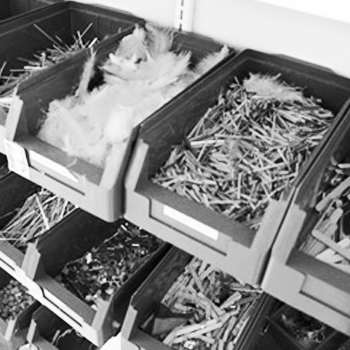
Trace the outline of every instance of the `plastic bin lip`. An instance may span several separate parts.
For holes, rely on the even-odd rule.
[[[295,65],[299,66],[296,74],[305,73],[311,77],[317,76],[323,80],[328,82],[330,86],[339,87],[348,86],[350,90],[350,82],[348,78],[338,75],[327,68],[314,65],[306,61],[297,60],[290,56],[275,54],[270,54],[251,49],[246,49],[234,55],[234,62],[228,57],[221,63],[221,70],[228,69],[233,70],[233,67],[248,65],[252,62],[257,61],[262,63],[267,67],[277,63],[287,70],[296,72]],[[206,75],[201,77],[197,84],[188,88],[186,91],[186,96],[183,94],[178,95],[177,98],[172,100],[169,104],[165,105],[154,113],[152,117],[146,120],[140,124],[140,138],[147,142],[147,136],[153,129],[157,127],[157,122],[162,123],[161,119],[159,115],[163,113],[171,112],[177,104],[180,104],[185,102],[190,94],[196,92],[198,85],[203,85],[207,84],[210,86],[211,75]],[[338,82],[328,81],[330,77],[334,79],[335,76]]]
[[[84,301],[67,289],[48,274],[44,274],[33,280],[31,286],[38,286],[42,294],[38,296],[38,300],[45,306],[54,312],[91,342],[98,346],[102,346],[106,336],[110,337],[111,335],[109,328],[113,329],[113,333],[119,332],[124,316],[123,305],[129,296],[130,290],[132,292],[139,280],[145,278],[144,274],[153,266],[158,259],[164,255],[169,248],[167,244],[162,244],[157,250],[150,254],[149,259],[136,269],[126,282],[106,300],[100,300],[97,304],[97,310],[90,306]],[[118,324],[112,324],[112,316]],[[30,285],[28,290],[31,291]]]
[[[31,156],[30,158],[33,168],[35,168],[35,163],[38,158],[42,159],[42,157],[46,158],[45,161],[48,167],[52,164],[51,161],[69,169],[73,176],[75,175],[81,178],[83,178],[95,184],[100,184],[102,179],[103,173],[103,169],[93,165],[83,160],[77,159],[73,157],[67,156],[63,151],[59,150],[44,142],[36,140],[33,142],[34,137],[27,137],[22,140],[20,136],[16,141],[21,143],[24,146]],[[36,143],[37,141],[39,145]]]
[[[191,213],[191,217],[218,230],[238,239],[241,244],[247,247],[251,246],[255,233],[243,224],[238,223],[232,219],[225,217],[218,213],[210,210],[206,210],[201,204],[191,201],[190,206],[197,209],[195,212]],[[147,182],[141,181],[137,186],[137,192],[144,195],[150,199],[152,198],[162,203],[166,207],[172,208],[187,215],[186,209],[188,206],[189,200],[173,192],[171,192],[160,185],[153,183],[149,178]]]
[[[23,19],[21,18],[25,19],[29,18],[40,12],[44,11],[47,6],[54,6],[58,5],[53,2],[51,3],[43,4],[43,6],[36,7],[32,8],[31,9],[29,5],[29,9],[27,11],[15,14],[11,14],[10,17],[6,17],[2,19],[0,19],[0,32],[4,25],[4,27],[5,27],[12,22],[15,21],[18,23]],[[6,1],[9,3],[12,1],[10,0]]]
[[[35,22],[38,18],[39,15],[41,19],[52,15],[52,12],[56,13],[60,13],[61,10],[68,8],[68,3],[64,2],[57,2],[59,3],[54,3],[44,7],[38,8],[16,16],[10,18],[4,21],[5,22],[0,21],[0,37],[8,32],[13,31],[20,26]]]
[[[314,160],[305,171],[296,186],[287,215],[280,233],[273,247],[271,257],[263,283],[262,288],[277,298],[300,310],[305,312],[344,333],[350,336],[350,311],[348,307],[350,295],[349,273],[318,259],[314,256],[305,251],[300,250],[300,244],[311,232],[321,214],[314,209],[318,201],[316,197],[320,190],[319,185],[331,158],[336,150],[340,150],[348,144],[347,140],[350,130],[349,126],[350,110],[350,100],[348,99],[342,109],[342,115],[327,141],[319,151]],[[292,289],[287,285],[294,278],[294,283]]]

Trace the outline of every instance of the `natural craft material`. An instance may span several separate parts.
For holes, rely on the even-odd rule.
[[[61,100],[53,100],[49,105],[46,117],[38,134],[40,139],[54,146],[63,150],[70,155],[78,157],[99,167],[104,167],[109,156],[113,159],[118,156],[121,144],[127,140],[131,133],[132,129],[227,55],[228,50],[225,46],[220,52],[209,55],[191,69],[191,52],[178,50],[173,44],[175,33],[170,30],[148,24],[144,27],[136,27],[133,33],[123,38],[115,52],[111,53],[105,62],[96,62],[95,54],[87,61],[78,87],[74,93]],[[100,66],[103,83],[97,86],[91,87],[89,83],[96,72],[96,65]]]
[[[211,107],[184,139],[182,143],[174,146],[168,159],[152,180],[168,189],[197,202],[221,214],[240,222],[244,222],[256,231],[270,199],[279,199],[284,190],[288,188],[298,174],[300,169],[315,147],[324,136],[334,117],[332,112],[323,108],[320,101],[315,98],[303,96],[301,89],[286,84],[277,76],[252,74],[241,83],[236,80],[219,96],[216,104]]]
[[[2,289],[0,291],[0,318],[6,320],[13,319],[17,316],[31,304],[34,302],[34,298],[26,292],[25,288],[17,281],[12,278],[9,283]]]
[[[22,208],[16,209],[17,212],[9,223],[5,227],[0,230],[0,240],[6,240],[19,249],[25,249],[28,243],[33,241],[43,234],[76,208],[68,201],[46,190],[42,189],[40,191],[28,197]]]
[[[285,306],[282,307],[283,312],[278,311],[279,314],[276,320],[301,346],[302,344],[302,349],[315,349],[327,340],[327,338],[333,330],[321,322],[295,309]]]
[[[339,163],[332,157],[330,163],[323,174],[317,194],[317,201],[315,207],[315,215],[318,215],[317,220],[311,230],[311,234],[306,237],[300,248],[303,251],[318,258],[319,259],[345,271],[350,273],[350,219],[349,215],[350,203],[350,179],[349,168],[346,163]]]
[[[73,42],[72,44],[64,43],[61,38],[57,36],[53,37],[46,33],[42,28],[35,24],[34,26],[40,34],[44,36],[51,41],[52,46],[39,52],[33,52],[33,55],[31,59],[25,59],[18,56],[18,60],[23,62],[23,68],[10,69],[10,73],[7,77],[3,73],[5,67],[14,63],[12,62],[2,62],[0,69],[0,108],[2,107],[6,111],[8,111],[12,102],[12,99],[16,86],[29,77],[39,73],[45,69],[54,65],[64,60],[82,50],[87,48],[91,48],[99,39],[87,40],[85,39],[86,33],[92,28],[92,23],[87,26],[83,32],[77,31],[75,35],[72,36]]]
[[[61,282],[76,295],[90,304],[95,305],[100,298],[105,299],[114,294],[130,277],[138,268],[148,260],[150,256],[160,246],[161,241],[154,236],[140,229],[136,226],[126,221],[117,222],[116,233],[101,244],[85,254],[80,258],[67,264],[57,278]]]
[[[253,310],[261,295],[260,291],[247,285],[243,285],[230,276],[197,258],[193,258],[183,273],[168,291],[162,301],[162,306],[143,326],[171,348],[176,349],[200,350],[205,349],[234,349],[241,333],[249,320]],[[166,315],[164,309],[168,310]]]

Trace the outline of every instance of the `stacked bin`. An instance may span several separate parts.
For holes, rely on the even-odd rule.
[[[72,92],[81,74],[84,64],[90,53],[82,52],[74,57],[21,84],[17,94],[24,102],[22,110],[16,110],[16,100],[13,104],[11,112],[6,121],[6,131],[11,150],[12,141],[18,142],[32,156],[31,149],[25,141],[35,141],[30,144],[37,152],[37,157],[30,159],[30,175],[25,179],[20,179],[31,184],[35,191],[39,189],[38,185],[45,187],[80,206],[80,207],[49,230],[33,244],[29,244],[25,251],[20,251],[9,242],[1,242],[0,248],[3,266],[9,273],[20,281],[36,299],[94,344],[100,346],[109,338],[118,332],[123,321],[130,297],[138,286],[147,276],[169,248],[167,244],[162,245],[147,263],[143,264],[119,291],[108,300],[100,303],[96,310],[77,297],[55,280],[66,264],[81,256],[90,249],[97,246],[107,238],[112,236],[116,229],[117,220],[123,213],[122,201],[123,191],[122,187],[124,175],[133,144],[133,139],[137,133],[135,129],[116,174],[106,174],[112,184],[112,189],[103,187],[98,180],[101,176],[100,170],[83,167],[82,182],[83,190],[78,190],[61,180],[50,176],[47,169],[53,162],[51,158],[40,163],[38,158],[45,159],[46,148],[35,145],[36,140],[30,135],[23,135],[21,126],[17,129],[18,125],[28,122],[29,128],[34,125],[38,116],[51,100]],[[178,33],[173,44],[192,52],[192,64],[212,52],[220,50],[222,46],[212,40],[194,35]],[[134,29],[130,28],[106,39],[96,47],[99,62],[103,61],[109,53],[114,51],[122,38]],[[62,12],[83,7],[87,18],[85,24],[91,19],[87,15],[95,14],[98,19],[98,13],[105,10],[101,8],[97,9],[70,2],[54,6]],[[101,18],[100,25],[114,28],[112,24]],[[10,169],[14,170],[11,154],[7,148]],[[58,149],[54,151],[54,162],[62,155]],[[89,214],[88,211],[103,217],[103,221]],[[107,191],[107,196],[102,192],[103,201],[99,201],[98,197],[102,191]],[[50,170],[54,172],[60,167],[55,166]],[[46,18],[52,20],[51,12]],[[41,11],[41,20],[46,19]],[[19,185],[15,190],[21,193]],[[45,153],[38,152],[38,147]],[[19,111],[18,115],[12,111]]]
[[[313,96],[322,100],[322,104],[337,115],[332,126],[301,171],[300,176],[306,171],[344,117],[344,109],[350,90],[350,81],[331,72],[309,64],[284,57],[270,55],[251,50],[246,50],[224,63],[212,74],[207,75],[201,82],[158,112],[150,119],[142,124],[132,160],[129,167],[126,179],[126,218],[166,241],[216,266],[244,282],[254,285],[261,283],[270,250],[286,211],[293,189],[285,193],[279,201],[272,201],[266,211],[259,230],[255,233],[245,225],[223,216],[202,205],[174,193],[152,182],[152,178],[168,158],[172,147],[181,143],[186,135],[210,107],[214,104],[223,88],[227,86],[236,78],[241,81],[252,73],[268,74],[274,76],[279,75],[281,80],[294,86],[301,86],[306,96]]]
[[[327,326],[315,341],[311,340],[310,343],[303,343],[303,339],[298,339],[297,334],[292,334],[299,321],[295,315],[298,315],[299,319],[304,318],[309,321],[309,317],[295,309],[263,292],[259,301],[253,308],[251,316],[238,337],[233,349],[242,350],[304,350],[308,349],[321,350],[337,350],[350,338],[340,332]],[[158,335],[152,335],[145,323],[155,311],[159,309],[160,302],[164,297],[191,258],[190,255],[176,248],[172,248],[144,282],[133,296],[122,328],[122,350],[168,350],[173,348],[160,341]],[[311,326],[309,330],[305,330],[305,334],[312,332]],[[290,321],[292,329],[287,329]],[[318,320],[312,320],[318,326]],[[208,345],[208,348],[216,348],[213,346]],[[283,321],[286,321],[286,329]],[[281,318],[282,314],[285,319]]]
[[[291,204],[277,240],[273,248],[271,257],[264,280],[263,287],[267,292],[323,321],[350,336],[350,293],[348,272],[322,261],[300,249],[303,243],[311,234],[323,214],[323,210],[318,210],[317,205],[321,192],[324,188],[323,178],[329,169],[343,163],[347,163],[349,147],[349,105],[344,111],[344,118],[333,133],[332,138],[322,150],[314,161],[308,172],[299,179]]]
[[[27,306],[22,305],[18,311],[17,309],[15,317],[11,316],[7,317],[4,308],[4,302],[1,309],[2,317],[0,320],[0,345],[1,349],[7,349],[8,344],[9,340],[13,346],[13,348],[17,348],[22,345],[26,343],[26,335],[27,331],[23,329],[25,329],[29,326],[31,318],[33,314],[40,306],[38,302],[34,301]],[[9,287],[15,280],[8,274],[2,270],[0,272],[0,292],[2,296],[2,300],[9,297],[9,293],[6,297],[3,293],[4,289],[9,289]],[[17,307],[13,302],[10,307]],[[8,305],[12,302],[8,299]],[[8,312],[7,315],[11,315]]]
[[[97,347],[122,329],[124,349],[167,349],[162,344],[142,331],[140,326],[155,308],[193,254],[246,283],[263,288],[266,292],[308,313],[344,333],[350,335],[349,311],[343,306],[348,304],[349,287],[346,283],[349,275],[297,250],[298,243],[309,233],[310,227],[317,219],[311,198],[315,197],[322,174],[335,153],[347,151],[349,109],[350,81],[322,68],[289,58],[245,50],[237,56],[232,55],[154,114],[131,134],[119,164],[101,169],[79,160],[68,169],[71,159],[59,150],[40,142],[35,136],[37,120],[53,99],[61,98],[71,93],[78,82],[89,53],[84,51],[40,75],[23,83],[19,88],[9,116],[2,120],[1,143],[6,139],[6,151],[11,169],[23,177],[10,173],[0,180],[0,191],[3,198],[0,209],[2,227],[7,223],[16,208],[41,186],[67,199],[80,207],[52,228],[22,253],[8,242],[0,242],[0,265],[8,273],[22,283],[37,300],[51,311],[41,308],[36,304],[10,326],[2,323],[2,333],[15,333],[20,345],[27,341],[52,349],[43,338],[49,330],[45,328],[46,320],[54,319],[52,311]],[[220,92],[235,76],[240,82],[251,73],[278,75],[285,82],[302,87],[305,95],[321,99],[324,106],[336,115],[332,126],[301,171],[293,187],[278,201],[271,201],[259,230],[254,232],[243,224],[236,222],[175,194],[150,181],[170,154],[172,146],[181,142],[186,134],[216,100]],[[80,257],[115,233],[117,221],[124,214],[127,219],[177,248],[164,244],[128,281],[120,290],[94,310],[55,280],[66,264]],[[0,43],[4,48],[18,35],[25,37],[32,32],[32,25],[48,26],[45,31],[53,30],[49,36],[59,35],[63,40],[93,22],[96,31],[89,34],[100,39],[120,31],[96,47],[98,61],[102,62],[117,46],[121,39],[131,31],[135,23],[143,23],[141,19],[115,11],[71,2],[65,2],[48,7],[21,19],[17,23],[7,22],[1,28]],[[274,302],[268,295],[264,295],[238,342],[237,349],[256,349],[255,337],[261,331]],[[196,59],[219,49],[218,43],[201,37],[178,33],[175,43],[193,52]],[[25,51],[4,51],[0,56],[1,61],[13,62],[47,46],[47,38],[22,40],[36,44]],[[288,339],[275,322],[279,310],[268,319],[276,338]],[[339,344],[343,339],[336,331],[330,338],[329,345],[335,338]],[[22,328],[27,333],[25,339],[21,332]]]
[[[80,210],[76,210],[61,221],[37,240],[35,245],[30,244],[25,255],[10,245],[6,251],[7,257],[11,264],[2,264],[2,267],[28,289],[28,293],[43,305],[52,310],[63,320],[93,344],[100,346],[112,336],[118,333],[125,314],[130,296],[158,262],[168,249],[168,245],[163,245],[129,277],[122,287],[109,298],[99,303],[95,309],[55,279],[68,263],[77,259],[113,235],[118,228],[118,224],[109,224],[95,218]],[[8,326],[4,324],[4,335]]]
[[[135,350],[139,349],[146,350],[162,350],[171,349],[171,347],[166,345],[142,326],[146,323],[145,322],[159,307],[162,300],[191,259],[192,256],[177,248],[172,248],[153,271],[133,296],[122,328],[122,350]],[[269,313],[275,301],[267,295],[263,295],[255,306],[252,307],[252,313],[241,334],[237,337],[238,339],[233,349],[248,349],[253,341],[252,334],[256,334],[260,331],[264,324],[266,317]]]
[[[34,349],[47,350],[62,350],[67,349],[92,350],[97,348],[77,333],[64,322],[49,310],[38,303],[34,303],[34,304],[21,313],[13,323],[13,326],[8,328],[7,334],[4,338],[7,340],[1,349],[5,350],[20,349],[28,349],[30,343]]]
[[[142,22],[140,18],[115,10],[72,2],[64,2],[55,4],[20,17],[13,21],[3,21],[0,32],[0,40],[2,47],[11,47],[11,50],[2,50],[0,57],[3,67],[2,74],[8,74],[13,69],[22,67],[21,59],[33,59],[34,55],[52,45],[52,40],[59,38],[69,45],[73,43],[77,32],[83,33],[89,26],[89,31],[85,33],[84,39],[90,42],[95,39],[102,41],[107,37],[115,35]],[[54,249],[56,261],[51,260],[47,263],[48,258],[45,249],[45,244],[41,245],[39,240],[40,262],[40,267],[46,268],[49,274],[54,277],[67,262],[77,257],[112,233],[112,228],[81,211],[77,211],[63,223],[66,235],[71,230],[76,230],[80,241],[69,249],[65,249],[67,242],[67,236],[62,240],[62,232],[57,235],[64,247],[57,251],[58,243],[56,234],[57,230],[53,230],[54,241],[49,241],[50,247]],[[1,203],[1,228],[7,224],[29,196],[37,191],[39,187],[33,183],[9,171],[1,180],[1,195],[4,199]],[[24,261],[29,274],[39,275],[38,268],[39,262],[38,253],[35,261],[25,258],[25,252],[19,250],[13,244],[6,241],[1,241],[0,258],[2,268],[28,288],[29,293],[39,298],[43,297],[39,286],[26,276],[22,267]],[[88,331],[90,337],[100,345],[111,335],[111,316],[114,320],[114,311],[109,309],[114,305],[115,300],[125,304],[128,296],[121,292],[111,301],[105,303],[102,316],[96,323],[92,331]],[[95,313],[86,305],[73,299],[73,305],[88,328],[93,321]],[[125,287],[126,291],[136,287],[135,282],[136,276]],[[116,316],[120,323],[123,317],[123,306]],[[2,134],[7,116],[2,113]],[[1,164],[6,168],[6,159],[1,155]],[[11,9],[15,9],[15,2],[11,2]],[[3,137],[1,143],[1,148],[4,152]],[[88,226],[80,225],[82,219]],[[60,292],[65,296],[65,289],[62,293],[62,286]],[[84,232],[78,231],[83,226]],[[44,246],[44,254],[40,249]],[[67,254],[60,254],[63,250]],[[4,7],[6,2],[1,2]],[[99,315],[99,309],[95,314]],[[78,306],[74,305],[75,300]],[[36,28],[41,28],[41,32]],[[63,313],[68,318],[67,314]]]

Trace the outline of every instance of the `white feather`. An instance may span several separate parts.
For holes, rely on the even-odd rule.
[[[148,24],[145,29],[137,27],[132,34],[123,39],[115,53],[111,54],[102,67],[105,72],[105,83],[89,92],[88,87],[95,63],[95,56],[91,57],[85,65],[81,80],[75,96],[69,96],[65,99],[52,101],[49,107],[46,119],[38,135],[42,140],[62,149],[69,154],[83,159],[100,167],[104,166],[106,159],[114,159],[110,154],[118,149],[129,137],[134,127],[158,109],[166,102],[190,84],[202,73],[214,65],[227,54],[224,49],[214,55],[210,55],[199,65],[196,73],[189,69],[191,53],[175,53],[170,51],[173,41],[173,33],[169,30],[165,30]]]
[[[207,55],[203,60],[199,62],[195,69],[196,74],[200,76],[207,72],[222,60],[228,55],[229,51],[228,47],[226,45],[218,52],[217,52]]]
[[[83,72],[80,81],[78,88],[76,92],[76,96],[80,98],[84,98],[87,95],[88,91],[88,87],[92,77],[93,77],[95,64],[96,56],[95,52],[91,52],[91,56],[87,61],[84,66]]]
[[[147,50],[152,57],[154,58],[165,53],[169,52],[171,48],[173,43],[174,35],[173,30],[169,28],[162,28],[153,24],[147,23],[146,25],[148,44],[148,48]]]
[[[243,84],[245,89],[249,92],[255,93],[257,97],[265,99],[274,99],[283,102],[293,102],[297,101],[302,102],[304,99],[302,92],[292,87],[282,83],[278,81],[279,76],[273,76],[258,74],[250,74],[250,77],[244,80]]]

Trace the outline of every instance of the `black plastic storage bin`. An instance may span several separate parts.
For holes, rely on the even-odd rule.
[[[0,4],[0,25],[16,18],[20,15],[25,14],[30,11],[54,3],[54,0],[2,0]],[[63,0],[58,0],[61,1]]]
[[[31,304],[18,313],[17,317],[6,319],[0,318],[0,348],[6,350],[16,349],[22,345],[26,342],[27,329],[30,323],[31,318],[33,314],[40,306],[39,302],[33,301]],[[0,290],[2,290],[8,286],[12,279],[10,275],[5,272],[4,270],[0,270]]]
[[[147,332],[143,327],[145,323],[149,318],[158,308],[162,300],[177,279],[182,273],[192,258],[192,256],[177,248],[173,247],[162,260],[150,275],[132,297],[122,328],[121,335],[121,348],[124,350],[164,350],[172,348]],[[263,294],[259,298],[255,305],[251,305],[251,311],[249,319],[245,323],[235,341],[234,349],[246,349],[247,341],[251,337],[255,336],[255,332],[260,328],[270,307],[269,297]],[[160,312],[159,315],[167,315],[168,311]],[[177,318],[168,314],[171,323],[171,317]],[[161,324],[162,320],[157,322]]]
[[[304,319],[310,323],[306,326],[311,328],[309,332],[310,338],[302,339],[303,338],[297,339],[298,334],[293,335],[288,327],[294,327],[298,325],[297,321],[293,324],[288,324],[288,320],[292,323],[296,320],[296,317],[305,317],[298,310],[294,309],[289,306],[284,304],[269,317],[269,330],[272,335],[272,338],[285,350],[334,350],[339,348],[348,338],[347,336],[327,326],[322,325],[325,329],[320,329],[320,332],[311,330],[313,320]],[[314,336],[314,340],[310,337]],[[306,336],[306,333],[302,335]],[[283,317],[285,321],[283,322]]]
[[[0,196],[2,199],[0,205],[0,230],[4,228],[9,221],[14,217],[17,211],[25,202],[27,197],[33,194],[38,190],[38,186],[18,175],[9,171],[7,167],[6,159],[4,155],[0,155],[0,165],[2,170],[2,174],[0,180]],[[21,268],[24,256],[18,249],[14,248],[12,244],[5,240],[1,239],[0,242],[0,267],[11,275],[18,275],[18,280],[23,274]]]
[[[55,44],[61,44],[60,40],[67,45],[72,45],[76,40],[77,32],[84,33],[83,39],[87,42],[92,42],[95,38],[101,41],[107,37],[120,32],[138,23],[143,22],[141,19],[130,14],[113,9],[95,5],[87,4],[71,1],[62,1],[36,11],[33,11],[25,16],[22,16],[15,21],[10,21],[0,26],[0,44],[1,48],[0,57],[0,67],[3,67],[1,76],[8,76],[11,70],[22,69],[26,64],[23,60],[33,60],[34,55],[44,51]],[[6,114],[0,106],[0,152],[5,153],[3,142]],[[13,2],[13,0],[7,2]]]
[[[336,129],[308,171],[299,181],[289,209],[280,231],[279,235],[272,250],[271,257],[263,283],[264,290],[294,307],[320,320],[345,334],[350,335],[350,277],[347,271],[343,271],[335,266],[318,259],[312,254],[307,253],[303,248],[304,242],[309,238],[325,211],[317,205],[321,198],[322,193],[327,190],[325,186],[325,175],[334,179],[338,176],[335,171],[341,168],[336,164],[348,163],[350,127],[350,107],[348,103],[342,122]]]
[[[120,288],[109,297],[100,300],[95,309],[66,286],[56,279],[68,263],[80,258],[86,253],[97,247],[116,232],[120,223],[107,223],[81,210],[77,209],[58,223],[50,230],[37,240],[35,244],[29,244],[22,262],[21,273],[13,273],[14,277],[19,279],[28,289],[29,293],[44,306],[48,308],[89,341],[97,346],[101,346],[112,336],[118,333],[124,318],[129,302],[130,297],[157,264],[158,262],[169,249],[169,244],[163,244],[140,265]]]
[[[44,350],[63,350],[67,349],[76,350],[93,350],[97,348],[84,338],[48,309],[42,306],[33,313],[26,331],[26,343],[33,345],[35,349]]]
[[[198,84],[167,106],[159,111],[150,119],[141,124],[139,135],[126,177],[126,218],[166,241],[214,265],[243,281],[255,285],[260,283],[268,255],[288,205],[288,193],[278,201],[271,200],[263,218],[259,230],[255,233],[246,226],[215,212],[208,208],[157,185],[151,179],[169,157],[172,147],[181,143],[186,135],[210,107],[216,102],[221,90],[236,78],[241,81],[252,73],[275,75],[280,74],[280,79],[291,85],[302,87],[305,96],[313,96],[322,100],[322,105],[337,114],[341,110],[350,94],[350,80],[337,75],[328,70],[287,57],[266,54],[251,50],[245,50],[220,66],[216,71],[202,79]],[[341,121],[339,116],[334,119],[333,128]],[[323,143],[330,137],[330,130],[321,143]],[[319,145],[312,158],[319,152],[321,145]]]
[[[98,167],[76,157],[72,157],[61,150],[41,141],[35,136],[38,122],[52,100],[62,98],[74,92],[79,81],[85,62],[90,55],[87,51],[69,60],[22,84],[19,89],[6,124],[6,141],[9,146],[8,156],[9,162],[15,165],[12,169],[41,186],[67,199],[84,210],[104,220],[111,222],[117,219],[124,214],[124,178],[131,154],[138,128],[136,126],[127,141],[121,144],[118,157],[112,162],[108,162],[104,168]],[[220,51],[222,45],[208,38],[179,32],[175,36],[173,43],[175,47],[192,52],[192,64],[210,53]],[[109,53],[114,52],[123,36],[129,33],[125,31],[118,36],[105,40],[97,49],[97,61],[102,62],[107,58]],[[26,170],[21,172],[23,165]],[[16,163],[22,166],[16,168]]]
[[[278,300],[265,293],[262,297],[258,308],[255,314],[255,318],[247,325],[247,329],[242,336],[240,343],[241,349],[248,350],[284,350],[284,346],[280,347],[280,345],[275,342],[269,330],[269,325],[268,321],[269,317],[277,308],[280,303]]]

